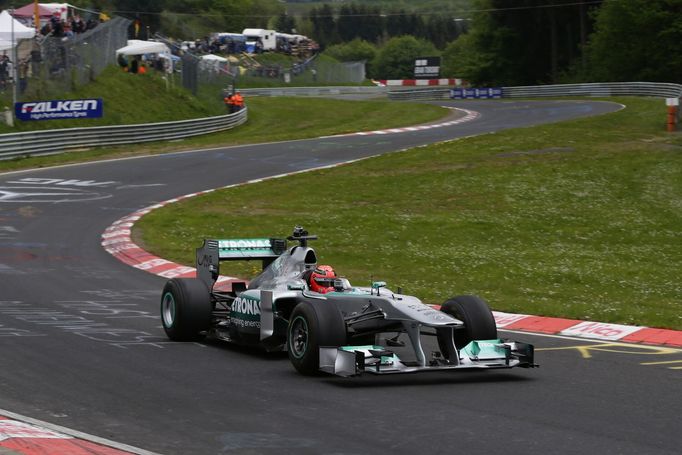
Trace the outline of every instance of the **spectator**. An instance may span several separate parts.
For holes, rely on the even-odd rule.
[[[31,71],[33,77],[37,77],[40,73],[40,64],[42,61],[42,56],[40,48],[35,42],[32,49],[30,53]]]
[[[232,97],[232,101],[234,108],[234,112],[236,112],[240,110],[244,107],[244,100],[242,96],[238,90]]]
[[[5,53],[0,59],[0,90],[4,90],[6,89],[11,71],[11,66],[9,58]]]
[[[23,94],[27,87],[29,69],[29,65],[27,59],[23,59],[19,62],[18,69],[19,91]]]
[[[139,69],[139,63],[138,58],[139,57],[135,56],[130,64],[129,71],[130,73],[137,74]]]
[[[119,66],[124,70],[122,71],[128,71],[128,63],[127,59],[124,54],[119,54],[117,58],[117,62]]]
[[[228,95],[224,97],[224,103],[226,107],[227,110],[230,114],[235,112],[234,98],[234,94],[226,94]]]

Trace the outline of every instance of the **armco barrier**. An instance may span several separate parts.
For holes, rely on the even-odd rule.
[[[249,109],[245,108],[236,113],[214,117],[159,123],[78,128],[59,129],[6,134],[0,135],[0,159],[8,159],[19,156],[28,156],[52,154],[76,149],[138,143],[143,142],[174,140],[226,130],[242,124],[247,121]]]
[[[563,84],[554,85],[532,86],[502,87],[502,98],[525,98],[563,96],[587,96],[596,97],[621,96],[647,96],[669,98],[682,98],[682,85],[671,83],[627,82],[609,83]],[[441,100],[450,98],[450,90],[446,88],[425,88],[421,89],[392,91],[387,92],[389,99],[406,101],[417,100]]]
[[[387,87],[373,86],[322,86],[318,87],[288,87],[266,88],[258,88],[240,89],[241,93],[248,96],[322,96],[337,95],[358,94],[381,95],[387,93]]]

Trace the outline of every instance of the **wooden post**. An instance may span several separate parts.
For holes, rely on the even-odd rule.
[[[38,0],[34,0],[34,23],[36,31],[40,31],[41,27],[40,26],[40,22],[39,5]]]

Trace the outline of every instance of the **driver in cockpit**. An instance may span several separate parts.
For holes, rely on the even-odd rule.
[[[308,284],[311,291],[323,294],[334,291],[334,282],[337,276],[333,268],[328,265],[318,265],[310,274],[308,280]]]

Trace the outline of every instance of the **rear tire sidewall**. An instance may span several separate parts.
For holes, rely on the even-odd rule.
[[[459,351],[473,340],[486,340],[497,339],[497,328],[493,314],[485,300],[477,296],[468,295],[454,297],[445,302],[441,307],[441,311],[458,319],[464,323],[464,328],[455,330],[454,337],[455,345]]]
[[[325,301],[306,301],[298,304],[294,309],[291,315],[287,331],[287,349],[289,358],[292,364],[299,373],[306,375],[314,375],[319,374],[319,347],[336,347],[345,345],[347,339],[345,322],[338,308],[332,303]]]
[[[167,282],[162,292],[160,308],[163,328],[169,338],[175,341],[188,341],[197,339],[201,336],[201,332],[205,331],[210,327],[212,311],[212,305],[210,299],[210,293],[205,284],[201,280],[190,278],[174,278]]]

